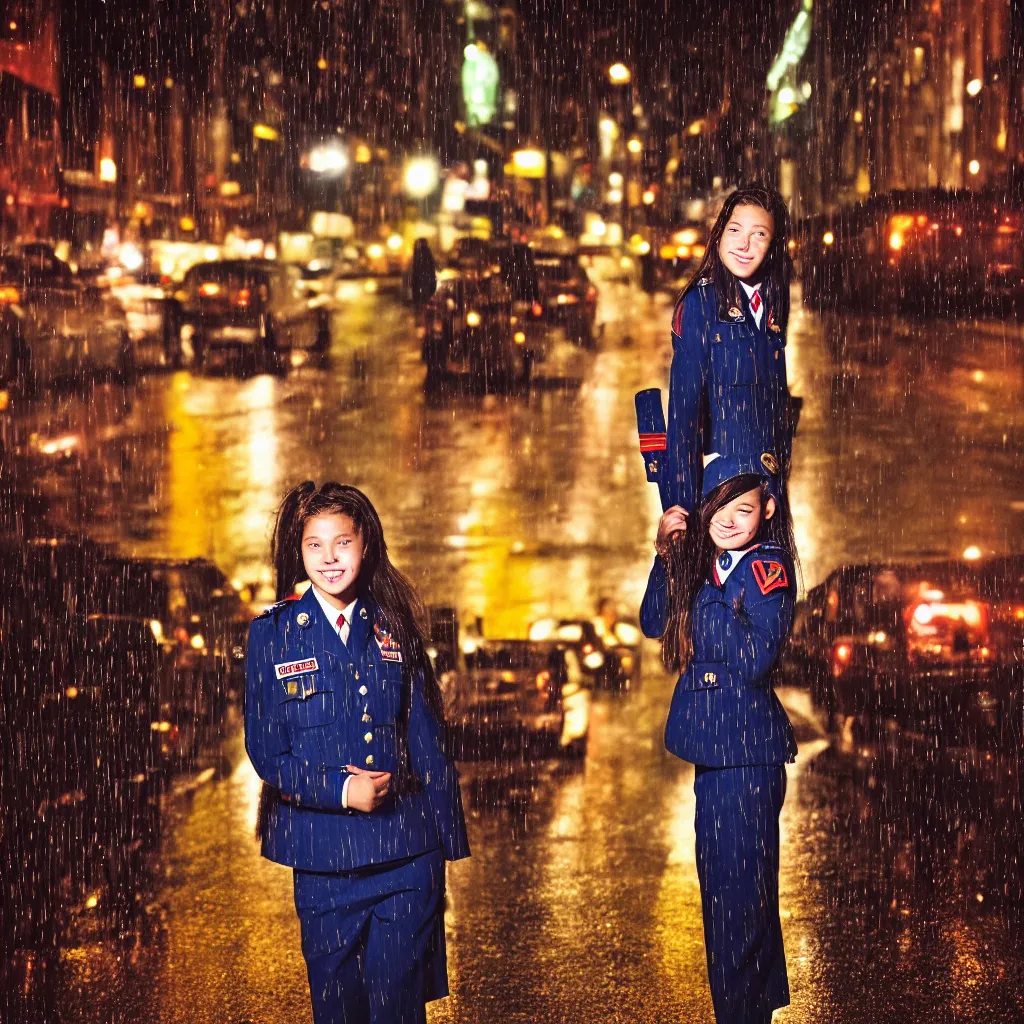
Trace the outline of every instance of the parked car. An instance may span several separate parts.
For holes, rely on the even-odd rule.
[[[593,346],[597,299],[597,291],[575,254],[541,253],[536,254],[536,265],[540,289],[540,303],[546,323],[564,328],[567,338],[588,347]]]
[[[18,337],[19,373],[29,393],[59,382],[78,382],[95,375],[112,375],[125,382],[133,380],[136,369],[136,353],[123,307],[110,292],[76,283],[68,265],[53,257],[45,259],[33,251],[29,258],[20,253],[0,256],[0,306],[11,319],[7,325]]]
[[[303,285],[300,270],[294,266],[256,259],[250,260],[221,260],[197,264],[189,269],[177,294],[182,344],[191,347],[195,364],[202,368],[215,353],[242,352],[266,370],[280,370],[285,367],[284,354],[296,348],[321,353],[331,346],[329,307],[320,297],[309,298]]]
[[[796,609],[792,639],[784,660],[788,678],[807,684],[815,702],[827,712],[831,723],[851,715],[869,729],[888,719],[907,730],[925,733],[946,744],[996,744],[1007,750],[1022,750],[1022,684],[1024,680],[1024,559],[1017,557],[978,562],[950,561],[841,566],[810,591]]]
[[[496,272],[461,274],[443,279],[425,308],[422,331],[422,356],[427,368],[428,385],[433,385],[451,374],[467,375],[473,384],[488,390],[502,390],[528,382],[532,367],[524,332],[516,330],[511,320],[512,297],[510,291]]]
[[[454,756],[459,760],[504,760],[556,754],[576,759],[585,756],[589,731],[590,695],[572,647],[556,643],[538,643],[526,640],[487,639],[475,644],[464,655],[460,670],[444,672],[441,681]]]
[[[533,641],[553,641],[571,646],[576,652],[582,669],[595,689],[605,689],[619,692],[634,688],[639,684],[642,647],[642,635],[637,625],[622,621],[616,622],[613,629],[609,630],[600,619],[542,619],[531,624],[528,636]]]

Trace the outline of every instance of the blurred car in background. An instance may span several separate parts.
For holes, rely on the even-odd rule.
[[[186,274],[178,294],[182,344],[191,347],[195,364],[201,368],[216,353],[241,352],[266,370],[280,370],[285,367],[284,356],[291,350],[304,349],[315,353],[329,350],[331,340],[329,311],[325,303],[305,293],[298,267],[265,260],[219,260],[194,265]]]
[[[434,294],[424,308],[422,331],[422,358],[426,365],[428,386],[434,386],[450,375],[467,375],[472,383],[487,390],[506,390],[528,382],[532,368],[532,360],[526,344],[526,334],[512,323],[512,294],[496,272],[469,273],[453,276],[443,275]]]
[[[28,391],[35,391],[59,383],[76,383],[97,375],[114,375],[124,382],[133,380],[136,369],[136,353],[123,307],[108,291],[82,285],[74,279],[69,266],[48,253],[45,247],[27,254],[19,253],[0,256],[0,304],[14,319],[8,321],[8,327],[21,337],[16,346],[20,354],[19,373]]]
[[[652,249],[656,247],[658,262],[657,278],[661,283],[674,289],[682,287],[697,268],[705,254],[708,231],[705,224],[698,222],[684,222],[671,229],[661,230],[656,233]]]
[[[621,692],[635,688],[640,682],[642,635],[638,627],[631,623],[618,620],[610,630],[601,619],[551,619],[538,620],[530,625],[528,636],[533,641],[551,641],[571,646],[576,653],[582,670],[593,688]]]
[[[850,715],[871,731],[883,720],[892,720],[910,733],[922,733],[947,746],[978,745],[1013,751],[1022,750],[1022,685],[1024,677],[1024,559],[1017,557],[977,561],[948,561],[841,566],[810,591],[797,607],[791,643],[784,658],[788,678],[808,686],[815,702],[827,712],[831,723]]]
[[[596,339],[594,331],[597,303],[597,289],[580,263],[578,255],[547,252],[537,252],[535,257],[540,293],[539,301],[545,321],[550,325],[563,328],[568,339],[590,348]]]

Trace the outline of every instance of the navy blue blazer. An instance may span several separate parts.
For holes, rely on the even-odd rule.
[[[665,454],[666,508],[676,504],[691,511],[700,499],[703,455],[771,452],[780,463],[782,480],[786,480],[792,447],[792,421],[786,371],[784,325],[776,323],[774,310],[765,309],[759,328],[751,315],[745,292],[737,286],[737,296],[721,300],[711,279],[703,279],[677,304],[672,325],[673,352],[668,400],[667,447]]]
[[[298,601],[280,602],[252,622],[248,643],[245,718],[246,749],[257,773],[274,791],[263,826],[262,852],[268,859],[305,871],[341,871],[398,860],[439,848],[450,861],[470,855],[456,766],[444,747],[443,728],[425,703],[419,677],[413,681],[410,694],[403,694],[401,651],[393,644],[378,609],[360,600],[357,604],[346,646],[325,616],[311,588]],[[406,713],[409,763],[418,784],[404,787],[371,814],[342,808],[342,792],[349,765],[396,773],[399,758],[398,721]]]
[[[712,767],[782,764],[795,759],[796,746],[788,716],[771,686],[773,668],[791,629],[796,592],[794,561],[784,549],[763,543],[745,554],[721,587],[709,579],[697,594],[693,612],[693,657],[676,685],[666,726],[665,743],[671,753],[694,764]],[[641,625],[646,636],[661,637],[667,618],[667,575],[659,558],[653,569],[641,613]]]

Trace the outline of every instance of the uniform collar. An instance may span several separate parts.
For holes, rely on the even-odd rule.
[[[744,557],[748,553],[760,545],[754,544],[744,549],[732,551],[721,552],[716,556],[713,566],[712,576],[716,585],[722,587]]]
[[[338,610],[326,602],[311,584],[299,602],[300,608],[309,618],[308,627],[315,626],[314,637],[321,645],[347,657],[357,659],[364,653],[371,628],[367,606],[361,597],[344,609],[349,626],[349,635],[347,643],[342,642],[336,626]]]
[[[337,618],[340,611],[329,603],[325,597],[311,584],[310,589],[328,621],[337,629]],[[356,613],[358,598],[340,610],[351,629]]]

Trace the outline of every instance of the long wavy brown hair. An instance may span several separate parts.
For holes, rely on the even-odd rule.
[[[797,561],[790,510],[784,495],[773,494],[777,507],[771,518],[764,518],[769,493],[767,481],[755,474],[742,474],[722,482],[707,495],[697,507],[681,540],[671,544],[667,567],[669,580],[668,614],[665,632],[662,637],[662,656],[664,664],[672,673],[685,671],[693,655],[693,609],[697,594],[710,577],[717,550],[709,531],[712,518],[725,505],[751,490],[760,487],[762,518],[756,543],[773,543],[785,549]]]

